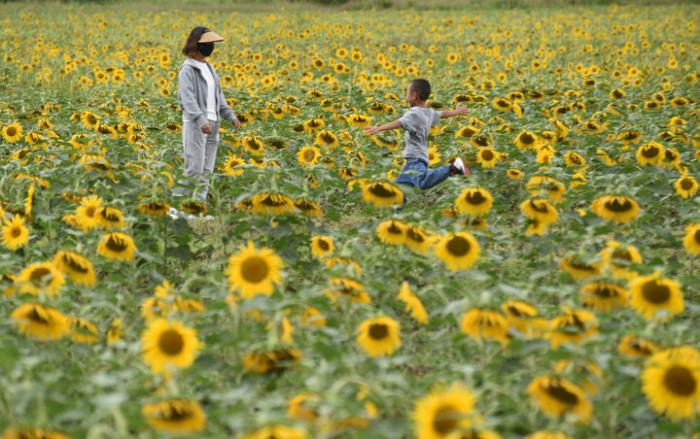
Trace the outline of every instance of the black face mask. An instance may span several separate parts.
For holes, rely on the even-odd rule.
[[[213,51],[214,47],[214,42],[209,42],[211,43],[198,43],[198,49],[201,54],[205,57],[206,57],[210,56]]]

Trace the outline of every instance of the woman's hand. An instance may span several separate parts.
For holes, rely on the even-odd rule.
[[[241,125],[239,120],[236,117],[232,122],[233,126],[237,129],[240,129]]]
[[[211,128],[208,122],[207,122],[201,126],[201,129],[202,133],[207,134],[211,134]]]

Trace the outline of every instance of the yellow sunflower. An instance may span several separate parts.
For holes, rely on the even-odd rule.
[[[687,252],[692,255],[696,256],[700,256],[700,223],[689,225],[686,229],[686,234],[683,239],[683,244]]]
[[[542,141],[537,134],[529,131],[523,131],[515,138],[514,143],[518,148],[523,149],[530,149],[535,150],[540,145]]]
[[[27,245],[29,241],[29,231],[25,224],[25,220],[19,215],[15,214],[8,222],[7,219],[2,227],[2,244],[7,248],[12,251],[16,250]]]
[[[321,153],[319,149],[313,146],[304,146],[298,150],[297,155],[297,160],[300,165],[305,167],[308,166],[312,166],[318,163],[321,157]]]
[[[652,354],[641,376],[642,382],[642,389],[652,408],[659,414],[664,414],[674,420],[691,419],[700,413],[700,352],[689,346],[681,346]]]
[[[143,214],[155,217],[160,217],[165,216],[168,212],[171,206],[168,203],[155,201],[141,204],[138,207],[139,212]]]
[[[262,156],[264,153],[264,145],[263,141],[259,138],[254,136],[247,136],[243,138],[242,144],[247,151],[252,154],[258,156]]]
[[[401,285],[398,295],[399,300],[404,303],[406,312],[410,312],[411,316],[420,324],[427,324],[429,320],[428,314],[422,302],[411,290],[408,282],[404,281]]]
[[[558,210],[545,199],[529,199],[520,204],[520,210],[526,217],[532,220],[536,220],[539,225],[547,226],[557,222],[559,218]]]
[[[110,207],[104,207],[99,210],[98,216],[99,224],[104,230],[108,230],[116,228],[121,228],[125,227],[125,222],[123,213],[119,209]]]
[[[45,294],[50,297],[58,295],[62,286],[65,282],[65,278],[63,274],[53,263],[46,262],[40,263],[33,263],[29,265],[20,272],[15,281],[20,294],[28,294],[36,296],[41,294]]]
[[[379,224],[376,229],[376,234],[383,243],[395,245],[403,244],[406,238],[405,233],[407,225],[400,221],[396,220],[388,220]]]
[[[97,253],[109,260],[115,260],[130,261],[134,259],[137,248],[132,238],[126,234],[118,232],[112,232],[104,234],[98,245]]]
[[[683,295],[679,283],[671,279],[661,277],[660,272],[649,275],[637,277],[631,281],[629,287],[631,295],[630,306],[639,314],[649,320],[667,320],[674,316],[683,312],[684,306]]]
[[[407,225],[404,234],[405,238],[404,243],[410,250],[416,253],[421,254],[427,253],[431,248],[436,239],[436,237],[430,235],[428,231],[421,227],[416,225]]]
[[[471,216],[477,216],[489,214],[493,204],[493,199],[489,191],[480,187],[475,187],[473,188],[465,188],[454,202],[455,207],[459,213]]]
[[[16,122],[2,127],[1,133],[4,140],[9,143],[14,143],[22,139],[23,134],[23,130],[22,125]]]
[[[617,308],[622,308],[626,306],[628,297],[628,293],[626,289],[614,283],[601,281],[594,281],[581,287],[580,291],[584,305],[595,310],[607,312]]]
[[[553,319],[550,323],[551,331],[546,335],[550,340],[552,347],[555,348],[563,344],[570,343],[580,343],[589,339],[596,335],[598,331],[598,324],[597,319],[594,314],[584,310],[577,310],[565,309],[563,313]]]
[[[636,276],[636,272],[629,269],[630,265],[639,264],[643,263],[643,258],[637,248],[631,245],[623,245],[615,241],[609,241],[606,246],[601,252],[602,261],[604,265],[610,268],[615,277],[627,279]]]
[[[558,180],[549,176],[535,175],[530,178],[526,184],[526,188],[530,194],[534,196],[539,194],[543,194],[547,196],[549,200],[556,204],[562,200],[566,189],[564,184],[563,184]]]
[[[659,347],[651,341],[634,335],[627,335],[623,337],[618,345],[618,352],[623,355],[630,357],[636,357],[645,358],[650,356],[659,350]]]
[[[527,391],[531,401],[535,402],[545,415],[555,419],[564,416],[570,416],[580,423],[588,423],[592,414],[592,405],[583,391],[577,386],[566,379],[550,375],[545,375],[534,378],[528,386]]]
[[[476,156],[478,162],[483,168],[487,169],[494,168],[500,158],[501,158],[501,154],[494,149],[490,147],[482,147],[478,149]]]
[[[439,237],[434,246],[434,252],[447,266],[451,271],[455,271],[468,269],[476,262],[479,257],[481,249],[475,238],[468,232],[459,232]]]
[[[8,427],[2,434],[2,439],[70,439],[70,437],[66,435],[50,430],[35,427],[17,428]]]
[[[508,324],[506,319],[500,312],[477,308],[472,308],[464,315],[461,321],[461,330],[475,340],[490,339],[498,341],[502,344],[506,344],[509,342],[508,331]]]
[[[339,141],[337,136],[333,132],[325,130],[323,130],[316,134],[315,140],[315,144],[323,147],[328,150],[335,148],[339,145]]]
[[[323,216],[323,211],[321,207],[316,203],[310,200],[306,199],[293,199],[294,206],[303,214],[309,216],[319,217]]]
[[[543,431],[538,431],[528,435],[524,439],[573,439],[572,437],[566,434],[559,432],[553,431],[549,431],[541,430]]]
[[[475,399],[471,392],[460,384],[453,384],[450,388],[433,391],[416,402],[412,417],[415,423],[415,430],[417,439],[448,439],[454,434],[474,424],[474,415],[473,411]]]
[[[243,359],[243,366],[248,371],[261,374],[284,371],[292,365],[302,360],[303,356],[299,350],[291,348],[281,348],[273,350],[247,353]]]
[[[560,268],[577,280],[581,280],[593,276],[601,274],[602,270],[601,264],[598,261],[588,262],[583,261],[575,256],[564,256],[560,262]]]
[[[245,435],[242,439],[308,439],[306,432],[298,428],[281,425],[275,425],[262,428],[252,433]]]
[[[57,310],[34,303],[29,302],[20,306],[11,313],[10,317],[16,327],[23,334],[42,341],[53,340],[59,339],[70,332],[69,319]]]
[[[83,197],[80,202],[80,206],[77,208],[75,213],[77,221],[80,226],[84,231],[88,231],[98,227],[100,224],[100,218],[99,213],[102,208],[104,200],[100,197],[96,195],[92,195],[87,197]]]
[[[400,189],[394,185],[389,183],[376,181],[374,182],[368,182],[362,185],[363,192],[362,193],[364,201],[371,204],[377,208],[394,206],[395,205],[401,205],[404,201],[404,196]]]
[[[240,251],[229,258],[226,273],[228,277],[229,290],[239,290],[243,298],[249,299],[259,295],[271,295],[274,290],[274,284],[280,284],[282,280],[281,271],[283,264],[282,260],[272,249],[266,248],[256,249],[253,243],[249,241],[246,247],[242,246]]]
[[[226,160],[220,167],[220,169],[225,175],[235,177],[243,174],[244,170],[242,167],[246,165],[245,160],[241,158],[230,152],[229,152]]]
[[[86,258],[76,253],[66,250],[62,250],[57,252],[53,259],[53,262],[57,268],[74,282],[81,285],[87,286],[91,286],[95,284],[95,274],[93,264]]]
[[[650,142],[639,147],[636,153],[636,158],[638,163],[643,166],[656,165],[661,165],[664,159],[665,155],[665,148],[660,144],[656,142]]]
[[[142,407],[142,415],[146,422],[159,431],[177,434],[190,433],[196,433],[202,431],[206,426],[206,417],[205,413],[198,402],[194,400],[180,399],[175,399],[156,403],[146,404]]]
[[[686,176],[681,177],[674,182],[674,187],[677,194],[682,198],[687,199],[693,197],[697,193],[700,186],[695,178],[691,176]]]
[[[335,249],[335,247],[332,237],[323,235],[325,236],[315,236],[311,238],[311,250],[312,256],[320,259],[333,253]]]
[[[195,330],[186,326],[175,320],[169,321],[163,318],[157,318],[149,321],[141,337],[141,343],[144,361],[155,374],[165,373],[171,369],[187,368],[191,366],[201,346]]]
[[[367,355],[374,357],[390,356],[401,346],[400,333],[400,327],[397,321],[389,317],[384,316],[368,319],[361,323],[357,328],[358,335],[356,341]]]
[[[252,211],[259,214],[270,215],[281,215],[293,212],[295,209],[293,199],[283,194],[263,192],[253,196],[251,202]]]
[[[605,195],[595,199],[591,205],[591,211],[602,218],[619,223],[628,223],[634,220],[639,216],[640,210],[639,206],[636,200],[630,196],[620,195]]]

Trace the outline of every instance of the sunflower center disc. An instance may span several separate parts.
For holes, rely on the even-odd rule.
[[[632,209],[632,204],[629,200],[625,199],[620,199],[616,198],[611,201],[605,203],[605,207],[609,210],[613,212],[626,212]]]
[[[50,280],[51,273],[49,269],[41,267],[32,271],[30,275],[30,280],[32,284],[37,285],[42,285],[48,283]]]
[[[698,384],[694,377],[688,369],[684,367],[674,366],[667,370],[664,376],[664,385],[672,392],[677,395],[688,396],[694,394]]]
[[[480,191],[474,191],[476,192],[471,192],[467,194],[465,198],[469,204],[476,205],[484,203],[486,199]]]
[[[700,229],[696,231],[694,235],[694,239],[696,243],[700,244]]]
[[[666,285],[662,285],[655,281],[651,281],[644,284],[642,288],[642,294],[647,301],[656,304],[661,304],[667,302],[669,299],[671,294],[669,289]]]
[[[546,390],[549,395],[559,401],[567,405],[573,406],[578,403],[579,399],[575,394],[570,392],[558,383],[555,383],[548,386]]]
[[[327,242],[323,240],[319,240],[318,243],[319,247],[324,251],[328,251],[330,247],[328,243]]]
[[[14,238],[16,238],[20,236],[22,232],[20,228],[18,227],[14,227],[16,228],[12,228],[11,232],[11,236]]]
[[[120,239],[113,236],[109,236],[111,237],[107,240],[106,247],[112,251],[119,253],[124,251],[127,247],[126,243]]]
[[[69,268],[73,271],[81,273],[87,273],[88,271],[87,267],[80,265],[77,261],[70,257],[66,255],[64,255],[63,260]]]
[[[380,184],[377,184],[370,186],[369,191],[374,195],[381,198],[391,198],[395,196],[395,191],[391,190]]]
[[[691,190],[693,187],[693,182],[689,179],[683,179],[680,184],[680,187],[684,190]]]
[[[455,430],[459,423],[460,413],[451,406],[443,406],[436,413],[433,422],[433,429],[442,435],[446,435]]]
[[[459,256],[463,256],[469,253],[471,248],[470,244],[465,238],[458,236],[454,236],[447,244],[447,249],[452,255]]]
[[[369,329],[369,335],[371,339],[380,340],[385,338],[388,336],[389,332],[387,325],[383,324],[372,324]]]
[[[180,333],[173,329],[169,329],[164,332],[160,337],[158,342],[160,350],[165,353],[172,356],[177,355],[181,352],[184,346],[184,340]]]
[[[488,150],[484,150],[481,154],[481,158],[486,161],[489,161],[493,159],[494,157],[494,153]]]
[[[259,257],[248,257],[243,263],[241,272],[244,279],[249,282],[254,283],[259,283],[267,277],[269,270],[268,266],[265,260]]]

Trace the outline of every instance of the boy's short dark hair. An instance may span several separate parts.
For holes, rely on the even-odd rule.
[[[416,92],[419,98],[423,101],[427,101],[430,95],[431,91],[431,87],[429,82],[425,79],[413,79],[409,85],[409,89]]]

